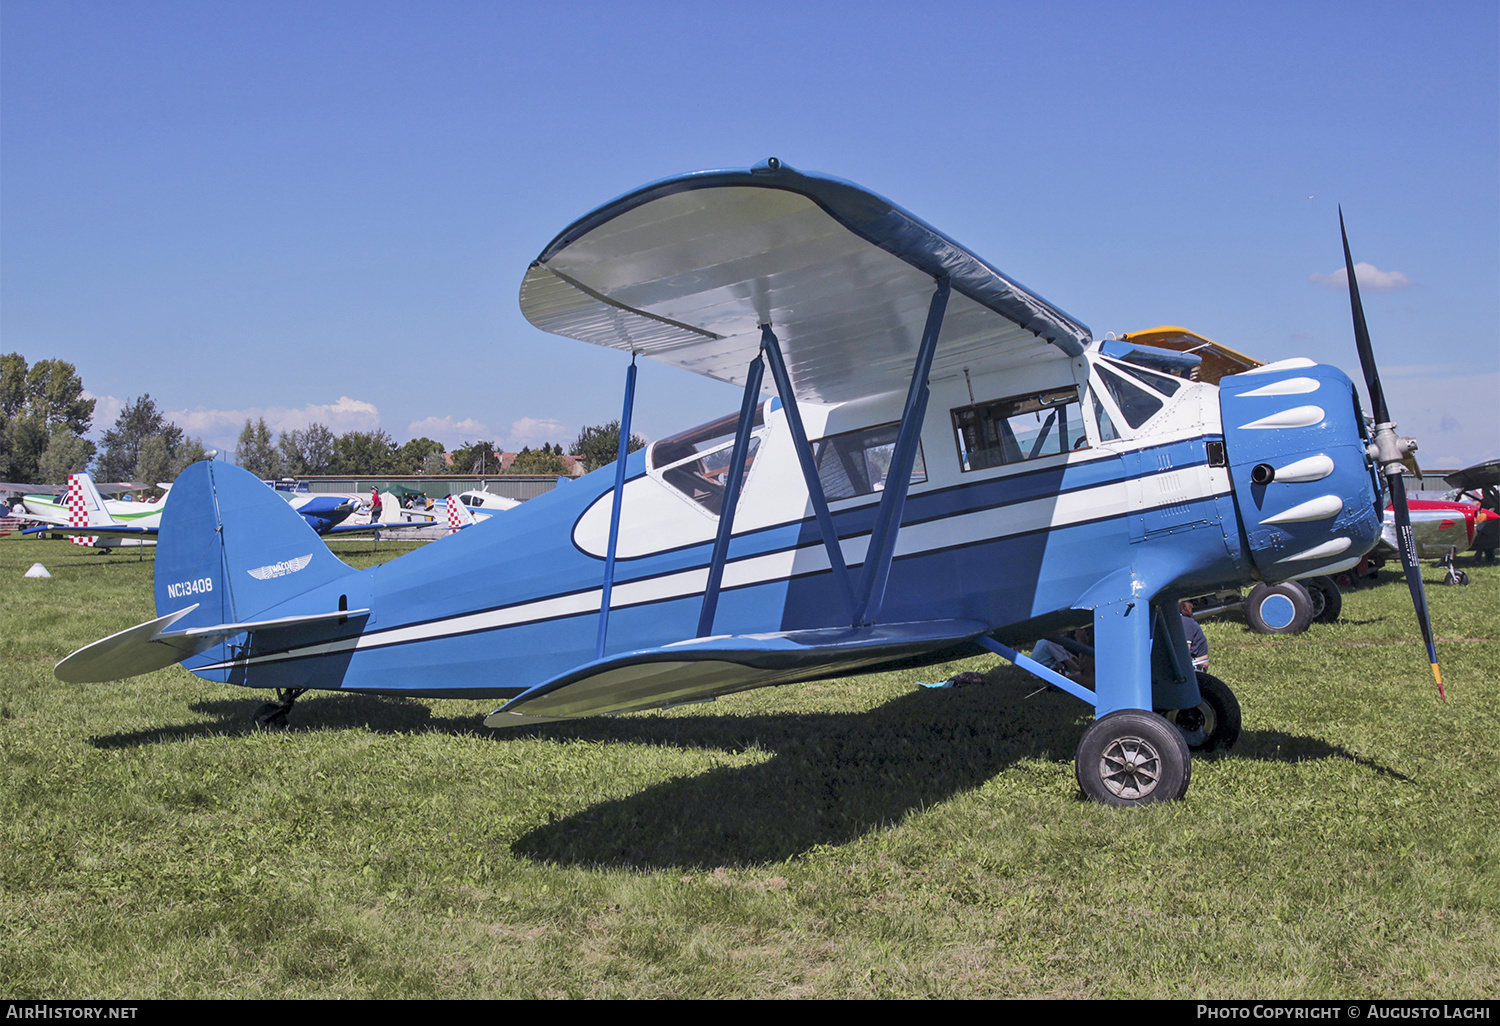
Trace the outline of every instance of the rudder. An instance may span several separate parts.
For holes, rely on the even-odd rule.
[[[303,593],[356,571],[338,559],[292,507],[254,475],[225,462],[203,461],[190,466],[175,480],[162,516],[154,580],[157,615],[165,615],[197,602],[200,607],[175,626],[183,628],[248,620]]]

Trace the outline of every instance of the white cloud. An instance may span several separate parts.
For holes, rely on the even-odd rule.
[[[517,448],[546,443],[556,443],[563,444],[565,449],[574,439],[576,433],[563,422],[549,419],[522,418],[512,422],[508,439],[507,448]]]
[[[503,430],[471,418],[457,419],[450,415],[442,417],[429,417],[411,422],[406,429],[409,438],[427,437],[444,444],[450,451],[461,445],[487,439],[498,440]]]
[[[526,417],[514,421],[508,426],[481,422],[473,418],[460,419],[450,416],[430,417],[411,422],[407,427],[409,437],[429,437],[444,444],[451,450],[459,445],[470,444],[482,440],[492,440],[503,451],[518,451],[525,447],[534,447],[546,443],[557,443],[567,447],[576,436],[578,430],[567,423],[551,419]]]
[[[107,431],[112,429],[125,405],[124,401],[112,396],[104,396],[96,395],[84,389],[82,393],[83,398],[96,400],[90,430],[86,436],[97,441]]]
[[[380,427],[379,411],[374,404],[342,395],[336,402],[323,404],[308,404],[300,408],[273,407],[218,410],[199,407],[189,410],[164,410],[163,415],[190,435],[202,438],[205,444],[227,452],[234,449],[245,422],[263,418],[274,437],[286,431],[303,430],[313,423],[322,423],[336,435],[352,431],[374,431]]]
[[[1408,275],[1400,271],[1383,271],[1373,265],[1363,262],[1356,262],[1355,267],[1356,279],[1362,290],[1379,292],[1394,291],[1410,287],[1414,284]],[[1347,267],[1341,267],[1337,271],[1325,274],[1315,273],[1309,276],[1308,280],[1330,288],[1347,289]]]

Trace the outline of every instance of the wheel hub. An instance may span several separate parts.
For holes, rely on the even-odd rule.
[[[1151,794],[1159,783],[1161,772],[1161,757],[1155,748],[1143,738],[1128,736],[1114,739],[1106,747],[1100,758],[1099,772],[1102,783],[1116,797],[1126,800],[1138,800]]]
[[[1216,728],[1216,719],[1213,708],[1205,701],[1197,707],[1174,710],[1166,714],[1166,718],[1175,725],[1183,735],[1186,743],[1191,747],[1203,744]]]

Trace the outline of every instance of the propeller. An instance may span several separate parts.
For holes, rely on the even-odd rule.
[[[1381,386],[1362,306],[1341,207],[1339,212],[1356,344],[1370,399],[1375,426],[1374,439],[1368,451],[1385,476],[1392,501],[1400,557],[1441,700],[1446,701],[1411,523],[1403,476],[1408,461],[1415,465],[1413,453],[1417,447],[1413,439],[1396,437]]]

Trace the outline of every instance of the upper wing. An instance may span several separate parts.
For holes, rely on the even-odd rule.
[[[1091,338],[1088,328],[1000,272],[946,236],[888,201],[844,180],[796,171],[773,159],[748,171],[709,171],[668,179],[627,194],[575,222],[547,247],[529,269],[521,289],[521,310],[534,325],[551,332],[652,357],[717,379],[741,384],[760,343],[759,325],[770,324],[779,338],[797,398],[829,403],[906,388],[937,278],[949,278],[952,287],[932,374],[1000,368],[1038,357],[1080,354]]]
[[[1447,475],[1444,480],[1450,487],[1468,490],[1495,486],[1500,483],[1500,459],[1493,459]]]

